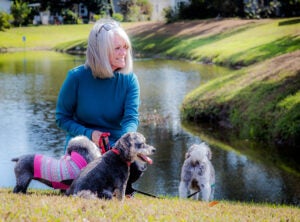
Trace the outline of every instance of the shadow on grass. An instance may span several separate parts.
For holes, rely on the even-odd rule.
[[[278,23],[279,26],[290,25],[300,23],[300,18],[295,18],[297,19],[286,20],[288,21],[283,21]]]
[[[251,28],[255,27],[260,24],[253,24],[241,27],[219,34],[221,33],[201,38],[201,33],[191,35],[190,38],[195,37],[198,39],[187,39],[187,37],[172,37],[166,38],[165,36],[155,35],[155,31],[151,34],[147,35],[146,36],[144,32],[143,35],[133,37],[132,40],[133,45],[136,51],[143,53],[148,53],[146,54],[152,55],[159,54],[167,56],[171,54],[173,58],[174,57],[193,59],[190,53],[193,49],[206,45],[213,44],[223,39],[228,38]],[[205,30],[206,33],[209,30]]]
[[[277,56],[298,50],[299,48],[300,50],[300,38],[297,36],[288,36],[276,40],[267,44],[252,48],[245,51],[240,52],[227,59],[232,62],[231,66],[242,65],[243,65],[247,66],[255,63],[261,61]],[[244,58],[251,58],[248,61]]]

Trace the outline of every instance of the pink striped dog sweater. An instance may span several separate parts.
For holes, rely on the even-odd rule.
[[[34,178],[38,178],[46,180],[52,182],[52,188],[66,190],[70,186],[63,183],[61,181],[75,179],[79,174],[82,168],[84,168],[87,164],[86,160],[82,156],[76,152],[72,152],[71,155],[66,155],[58,159],[42,155],[39,154],[35,155],[34,162]]]

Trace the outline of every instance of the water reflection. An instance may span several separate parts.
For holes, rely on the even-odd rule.
[[[225,75],[229,71],[218,67],[178,61],[158,60],[136,60],[135,65],[135,72],[140,80],[141,90],[141,114],[139,131],[145,135],[149,144],[157,147],[157,152],[153,157],[154,162],[139,181],[134,185],[137,189],[157,195],[177,196],[181,167],[187,147],[196,142],[205,141],[211,146],[213,153],[213,161],[216,171],[216,199],[281,203],[299,204],[300,194],[300,189],[298,185],[300,181],[298,174],[288,173],[282,169],[287,167],[279,161],[277,153],[270,155],[269,149],[255,149],[258,144],[251,144],[244,141],[240,142],[235,141],[223,133],[223,138],[215,136],[217,130],[184,124],[180,120],[179,107],[185,95],[200,84],[220,75]],[[63,154],[64,138],[65,134],[55,125],[55,107],[57,95],[68,69],[83,63],[83,57],[73,56],[52,52],[24,52],[20,53],[0,54],[0,152],[4,154],[0,161],[0,187],[12,187],[15,182],[13,171],[13,164],[10,159],[21,154],[34,153],[40,153],[58,157]],[[39,188],[48,188],[40,183],[36,182],[30,187]]]

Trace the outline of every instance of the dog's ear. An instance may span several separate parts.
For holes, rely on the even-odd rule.
[[[132,139],[133,140],[131,133],[126,133],[120,138],[116,144],[116,149],[117,147],[122,154],[122,155],[126,160],[127,161],[131,160],[131,148],[133,143]]]
[[[208,146],[207,149],[207,156],[210,161],[212,158],[212,153],[210,148]]]
[[[128,134],[123,135],[120,140],[120,145],[121,143],[122,147],[131,147],[132,143],[132,135],[130,133],[126,133]]]
[[[190,152],[186,152],[185,157],[185,159],[188,159],[190,156]]]
[[[195,150],[196,145],[194,144],[192,144],[188,149],[185,155],[185,159],[189,158],[190,157],[190,153],[191,153],[194,148]]]

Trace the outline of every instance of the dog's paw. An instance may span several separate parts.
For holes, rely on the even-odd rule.
[[[97,194],[92,192],[89,190],[84,190],[80,191],[76,194],[73,196],[87,199],[97,199]]]

